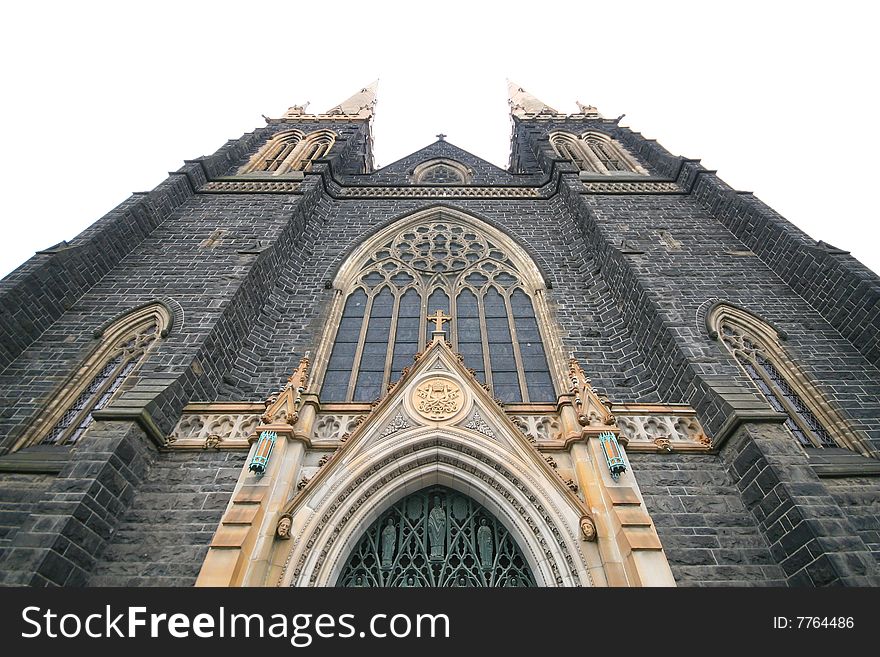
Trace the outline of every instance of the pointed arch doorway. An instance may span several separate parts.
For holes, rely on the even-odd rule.
[[[337,587],[534,587],[535,579],[516,541],[500,521],[488,510],[468,496],[443,486],[432,486],[406,496],[380,515],[358,540],[337,581]]]

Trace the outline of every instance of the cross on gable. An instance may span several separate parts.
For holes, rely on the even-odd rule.
[[[444,141],[447,135],[443,134],[444,133],[440,133],[435,136],[437,137],[439,141]]]
[[[443,333],[443,323],[451,320],[452,318],[444,313],[441,309],[437,309],[433,315],[428,315],[427,317],[428,321],[433,321],[435,324],[435,328],[434,333]]]

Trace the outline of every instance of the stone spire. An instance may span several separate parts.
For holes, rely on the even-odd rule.
[[[302,105],[294,105],[287,110],[281,120],[299,120],[356,119],[371,118],[376,101],[376,96],[378,84],[378,79],[366,87],[363,88],[346,100],[321,114],[311,114],[306,111],[310,103]]]
[[[560,114],[557,110],[544,103],[532,95],[527,92],[521,87],[508,79],[507,82],[508,86],[509,104],[511,108],[511,114],[520,118],[527,115],[556,114]]]
[[[373,109],[376,103],[376,98],[378,83],[378,79],[338,105],[330,109],[325,113],[328,115],[344,115],[356,118],[368,118],[372,115]]]

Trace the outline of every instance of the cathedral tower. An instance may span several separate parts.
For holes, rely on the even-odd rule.
[[[437,141],[381,169],[373,170],[371,124],[376,98],[375,83],[323,114],[298,105],[207,157],[189,161],[152,192],[133,196],[72,241],[40,252],[1,282],[0,582],[7,584],[100,585],[446,587],[779,585],[880,585],[880,527],[875,508],[880,478],[879,279],[848,254],[805,235],[749,194],[734,191],[697,161],[678,157],[586,104],[565,115],[510,82],[511,164],[504,170],[439,137]]]

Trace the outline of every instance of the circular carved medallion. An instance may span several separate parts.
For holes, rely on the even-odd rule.
[[[412,403],[418,413],[430,420],[443,420],[451,418],[462,408],[463,396],[460,386],[452,380],[442,377],[433,377],[424,381],[415,388],[412,397]]]

